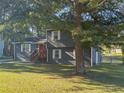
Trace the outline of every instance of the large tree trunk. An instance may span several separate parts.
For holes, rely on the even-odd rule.
[[[75,49],[76,63],[76,73],[79,74],[84,74],[85,72],[84,68],[85,70],[85,66],[83,60],[83,48],[81,46],[80,38],[81,28],[82,30],[81,25],[81,15],[82,11],[81,8],[82,10],[82,5],[77,1],[79,0],[75,0],[74,5],[75,19],[76,31],[74,36],[75,40]]]
[[[76,62],[76,73],[79,74],[85,74],[85,65],[83,59],[83,47],[82,49],[81,44],[78,40],[75,44],[75,48]]]

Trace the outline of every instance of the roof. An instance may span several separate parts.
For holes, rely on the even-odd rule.
[[[28,42],[36,42],[41,41],[45,39],[47,39],[43,36],[41,37],[31,37],[25,38],[24,43],[25,41]]]
[[[17,43],[15,44],[20,43],[30,43],[35,44],[44,43],[48,40],[44,37],[46,36],[41,36],[43,37],[29,37],[24,39],[26,40],[22,41],[19,42],[17,41],[11,43],[14,44]]]

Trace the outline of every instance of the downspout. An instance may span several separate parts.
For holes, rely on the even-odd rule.
[[[15,41],[13,45],[14,45],[14,61],[16,58],[16,52],[15,45]]]
[[[91,68],[93,65],[93,52],[92,54],[93,50],[93,47],[91,47]]]
[[[15,44],[16,46],[15,39],[15,32],[14,35],[14,44],[13,42],[14,48],[14,60],[16,60],[16,48]]]
[[[47,39],[46,44],[46,52],[47,54],[46,53],[47,57],[47,63],[49,61],[48,48],[48,37],[47,28],[46,31],[46,41]]]

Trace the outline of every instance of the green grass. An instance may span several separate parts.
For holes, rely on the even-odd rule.
[[[124,93],[124,66],[118,63],[111,64],[105,63],[107,64],[102,64],[101,66],[97,66],[92,68],[88,70],[88,74],[85,76],[76,76],[71,73],[74,71],[74,67],[73,66],[59,65],[50,65],[28,64],[24,64],[12,63],[10,64],[0,64],[0,93]]]

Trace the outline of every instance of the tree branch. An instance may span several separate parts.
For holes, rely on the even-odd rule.
[[[91,12],[96,11],[98,7],[102,6],[107,0],[100,0],[102,1],[98,2],[98,4],[94,7],[90,9],[85,9],[87,8],[83,9],[83,12]],[[91,2],[93,0],[88,1]]]

